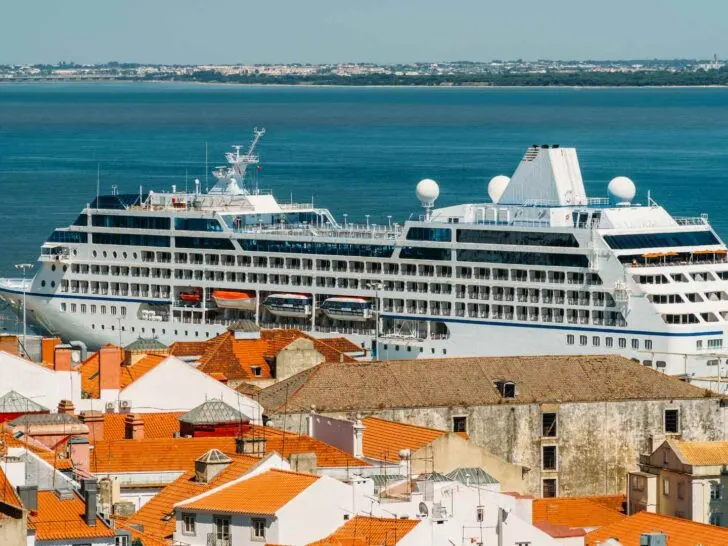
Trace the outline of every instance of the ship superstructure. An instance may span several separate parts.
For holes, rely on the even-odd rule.
[[[636,189],[630,180],[619,176],[609,183],[609,198],[587,198],[575,149],[549,145],[530,146],[512,177],[497,176],[488,184],[489,201],[435,209],[439,188],[433,180],[422,180],[416,190],[425,214],[401,223],[359,225],[337,220],[328,210],[309,203],[284,203],[246,183],[246,167],[257,162],[253,147],[263,133],[258,131],[248,151],[227,154],[228,166],[217,170],[217,183],[209,192],[195,191],[98,196],[70,226],[55,230],[42,248],[36,275],[24,283],[11,279],[0,282],[0,295],[19,310],[25,293],[29,317],[50,332],[94,346],[131,341],[139,337],[156,337],[165,342],[208,339],[242,318],[267,328],[296,327],[320,336],[346,336],[384,359],[448,356],[621,353],[659,370],[697,380],[717,373],[728,321],[728,264],[725,246],[704,217],[676,218],[650,199],[643,207],[632,203]]]

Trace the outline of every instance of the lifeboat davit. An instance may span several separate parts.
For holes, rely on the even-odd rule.
[[[184,302],[189,303],[200,303],[202,299],[202,290],[199,288],[195,288],[189,291],[179,292],[179,299]]]
[[[249,292],[216,290],[212,292],[212,298],[218,308],[245,310],[254,311],[256,307],[256,294]]]
[[[332,297],[325,300],[320,307],[324,314],[328,317],[335,320],[365,321],[372,317],[372,312],[371,303],[367,298],[353,297]]]
[[[285,293],[269,295],[263,302],[264,307],[272,314],[276,316],[291,317],[303,317],[310,316],[312,311],[312,299],[310,295]]]

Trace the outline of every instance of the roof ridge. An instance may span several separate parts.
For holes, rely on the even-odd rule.
[[[211,343],[211,347],[204,352],[199,361],[201,366],[207,364],[222,346],[225,341],[229,340],[233,333],[233,332],[227,330],[219,335],[217,342],[214,338],[206,342]]]
[[[398,421],[383,418],[374,416],[367,416],[362,419],[362,421],[370,420],[374,420],[386,423],[391,423],[400,426],[419,429],[434,432],[442,432],[443,434],[447,434],[451,431],[435,428]]]

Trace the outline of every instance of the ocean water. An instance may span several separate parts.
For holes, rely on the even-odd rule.
[[[725,209],[728,174],[728,89],[487,89],[250,87],[183,84],[53,84],[0,84],[0,275],[14,274],[13,264],[36,260],[40,244],[56,226],[69,224],[96,192],[98,167],[102,194],[115,186],[122,192],[169,189],[172,184],[193,188],[195,177],[205,182],[205,148],[207,144],[210,168],[224,163],[223,153],[233,144],[248,144],[254,125],[268,130],[259,147],[263,167],[258,173],[260,187],[272,189],[280,200],[310,200],[352,220],[364,222],[367,213],[373,222],[401,221],[421,212],[413,191],[418,179],[435,178],[442,188],[438,206],[484,200],[487,181],[496,174],[511,174],[529,144],[552,143],[577,147],[588,192],[592,196],[605,196],[607,182],[616,175],[627,175],[636,182],[640,201],[648,194],[676,215],[708,214],[718,233],[728,237],[728,213]]]

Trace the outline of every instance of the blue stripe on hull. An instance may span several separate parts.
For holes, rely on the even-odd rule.
[[[424,320],[448,323],[473,324],[522,328],[544,329],[561,330],[583,332],[595,332],[612,334],[616,335],[623,334],[655,336],[670,337],[690,337],[714,335],[723,335],[723,331],[689,332],[658,332],[638,330],[630,330],[624,329],[616,330],[590,327],[568,326],[559,326],[547,324],[517,323],[512,323],[463,319],[452,319],[440,317],[428,317],[430,316],[417,317],[389,314],[382,313],[382,317],[403,320]]]

